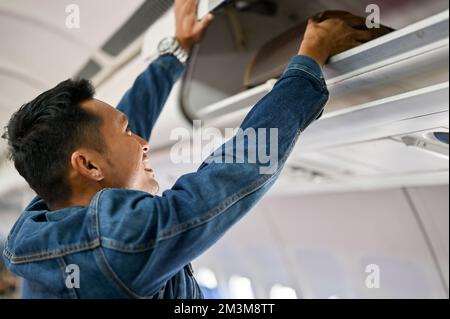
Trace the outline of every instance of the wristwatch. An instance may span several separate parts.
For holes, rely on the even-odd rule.
[[[158,49],[159,55],[173,55],[184,65],[185,65],[189,56],[187,52],[182,48],[178,40],[174,37],[166,37],[160,41],[158,45]]]

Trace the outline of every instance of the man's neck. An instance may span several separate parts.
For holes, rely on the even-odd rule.
[[[70,198],[66,201],[62,202],[53,203],[49,205],[49,210],[54,211],[76,206],[87,207],[90,203],[92,199],[95,195],[100,189],[86,189],[83,191],[74,191]]]

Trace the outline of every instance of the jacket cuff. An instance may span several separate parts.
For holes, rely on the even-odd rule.
[[[322,69],[320,65],[316,61],[311,58],[307,56],[301,55],[296,55],[290,62],[283,75],[284,77],[289,76],[292,72],[296,72],[300,71],[313,78],[320,85],[322,89],[328,93],[327,87]],[[323,109],[316,118],[316,120],[322,117],[323,113]]]
[[[162,55],[157,58],[154,62],[164,68],[172,77],[174,82],[176,82],[181,76],[184,72],[185,70],[185,66],[173,55],[168,54],[166,55]]]
[[[284,73],[284,75],[289,76],[290,71],[301,71],[311,76],[316,80],[323,86],[326,87],[326,85],[322,69],[318,63],[310,57],[302,55],[296,55],[290,62],[287,68]]]

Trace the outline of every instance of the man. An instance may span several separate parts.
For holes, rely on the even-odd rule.
[[[211,246],[234,224],[247,213],[274,183],[301,132],[322,113],[328,94],[321,69],[329,57],[372,38],[370,32],[361,30],[361,20],[346,14],[320,22],[310,21],[299,51],[272,91],[253,107],[239,128],[243,129],[278,129],[277,168],[269,174],[260,174],[261,163],[219,161],[217,156],[235,157],[235,137],[229,141],[225,154],[213,155],[194,173],[182,176],[171,189],[157,196],[158,184],[148,163],[148,140],[153,126],[173,85],[182,75],[184,58],[211,20],[211,15],[199,22],[195,18],[196,0],[175,0],[176,41],[167,41],[161,46],[163,54],[140,75],[116,108],[93,98],[93,89],[87,81],[65,81],[20,108],[12,117],[7,127],[6,136],[16,168],[38,195],[28,206],[11,231],[4,252],[5,263],[11,271],[24,278],[23,298],[202,298],[202,293],[193,276],[190,262]]]

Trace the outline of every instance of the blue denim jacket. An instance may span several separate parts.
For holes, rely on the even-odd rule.
[[[160,196],[153,196],[144,192],[121,189],[103,189],[94,196],[88,207],[72,207],[50,212],[43,199],[37,197],[29,204],[10,232],[4,252],[4,261],[11,271],[24,278],[23,298],[203,298],[202,293],[194,278],[190,262],[210,247],[218,240],[255,205],[274,183],[301,132],[321,114],[328,97],[328,93],[320,66],[309,57],[299,56],[293,58],[287,69],[272,91],[253,107],[240,126],[244,130],[250,128],[278,128],[278,166],[271,174],[260,174],[261,161],[234,163],[215,161],[212,157],[223,156],[215,153],[194,172],[180,177],[171,189],[167,190]],[[173,56],[163,56],[154,61],[136,80],[132,87],[123,98],[118,108],[128,115],[133,131],[148,140],[152,128],[174,84],[183,73],[183,66]],[[73,269],[73,264],[78,267],[79,273]],[[226,143],[234,142],[235,137]],[[78,285],[74,276],[80,280]],[[226,153],[230,157],[235,155]]]

